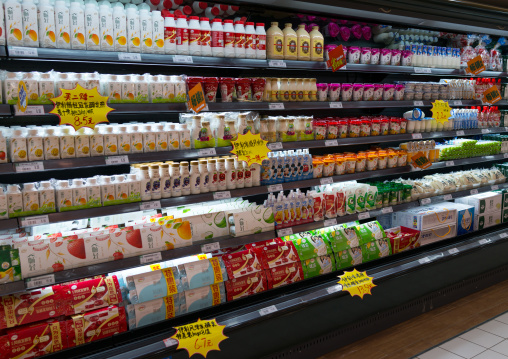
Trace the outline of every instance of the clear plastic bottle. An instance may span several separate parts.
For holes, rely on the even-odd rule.
[[[190,51],[189,46],[189,27],[187,23],[186,19],[187,18],[183,15],[177,17],[176,26],[175,25],[176,31],[176,48],[177,54],[182,55],[189,55]]]
[[[162,194],[161,193],[161,176],[160,172],[159,167],[158,165],[151,165],[150,168],[151,191],[151,199],[153,200],[160,199]]]
[[[217,191],[218,187],[218,178],[217,165],[217,161],[214,159],[211,159],[207,160],[207,171],[209,180],[208,181],[208,188],[210,192],[212,192]]]
[[[171,178],[169,170],[169,164],[163,164],[160,166],[161,182],[161,197],[164,198],[170,198],[171,196]]]
[[[201,19],[200,17],[201,37],[200,41],[201,45],[201,56],[212,56],[211,39],[211,32],[210,21],[207,17],[202,17]]]
[[[199,162],[197,161],[191,161],[190,164],[190,193],[193,194],[200,194],[201,180],[199,169]]]
[[[39,133],[38,129],[29,129],[27,138],[28,152],[28,161],[40,161],[44,159],[43,141],[43,137]]]
[[[224,57],[224,29],[222,25],[222,19],[213,19],[212,23],[211,32],[211,48],[212,56],[217,57]]]
[[[246,50],[245,46],[246,42],[246,30],[243,22],[241,21],[236,21],[235,24],[234,28],[235,38],[235,47],[234,45],[235,53],[235,57],[238,58],[245,58],[246,56]]]
[[[181,185],[182,196],[183,195],[189,195],[191,192],[190,179],[189,166],[189,162],[185,161],[181,162],[180,163]]]
[[[23,186],[22,194],[23,198],[23,211],[25,212],[38,211],[40,207],[39,200],[39,194],[35,186],[35,183],[25,183]]]
[[[257,57],[257,42],[258,38],[255,27],[254,26],[254,22],[247,22],[245,28],[245,56],[246,58],[250,58],[252,59]]]
[[[170,174],[171,180],[171,197],[178,197],[182,195],[182,184],[180,170],[180,164],[178,163],[172,163],[171,166],[171,170]]]
[[[233,20],[224,20],[224,32],[223,30],[224,38],[224,56],[228,58],[231,58],[236,57],[235,54],[235,29],[233,25]]]
[[[188,25],[189,29],[189,54],[192,56],[201,56],[201,28],[198,16],[190,16]]]

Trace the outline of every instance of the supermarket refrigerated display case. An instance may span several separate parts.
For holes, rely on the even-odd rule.
[[[174,332],[173,327],[200,319],[216,318],[219,324],[226,325],[224,334],[230,338],[220,344],[221,352],[209,352],[208,358],[240,357],[245,358],[309,358],[318,356],[503,280],[508,270],[505,252],[508,248],[506,222],[495,226],[359,265],[357,270],[366,270],[377,286],[361,300],[341,291],[337,284],[338,271],[185,315],[45,356],[49,358],[189,358],[185,351],[176,351],[176,344],[167,340]],[[35,70],[77,70],[85,64],[93,64],[99,70],[123,73],[151,71],[159,73],[219,74],[223,76],[255,76],[261,74],[283,72],[289,77],[304,74],[325,80],[332,76],[342,82],[357,76],[366,81],[390,81],[417,77],[429,80],[446,77],[470,77],[462,70],[432,68],[428,73],[418,73],[413,67],[391,66],[347,65],[346,69],[333,74],[320,62],[285,61],[285,68],[274,67],[266,60],[193,58],[193,64],[181,64],[165,55],[140,54],[139,62],[122,60],[114,53],[37,48],[36,57],[9,47],[0,47],[1,67],[13,71],[24,70],[28,64]],[[508,35],[502,26],[508,19],[508,14],[489,8],[477,8],[454,3],[407,2],[395,4],[386,1],[332,2],[283,2],[276,0],[256,3],[279,12],[308,12],[380,22],[459,32],[473,31],[502,36]],[[80,158],[43,161],[44,171],[27,174],[18,173],[13,163],[0,164],[1,182],[22,182],[65,176],[70,169],[85,176],[88,170],[124,173],[129,164],[163,160],[188,160],[203,156],[198,149],[161,153],[131,154],[126,162],[110,165],[101,157]],[[401,113],[416,106],[415,101],[367,102],[341,102],[340,110],[329,102],[286,103],[274,110],[269,103],[208,103],[208,111],[258,111],[264,114],[312,113],[316,116],[357,111],[363,113]],[[444,131],[416,134],[339,139],[331,144],[324,140],[280,143],[280,150],[301,148],[346,150],[350,146],[385,143],[390,144],[417,139],[436,139],[487,134],[481,128],[460,131]],[[111,121],[175,119],[178,113],[187,111],[185,104],[112,104],[116,110],[110,116]],[[167,260],[202,253],[204,244],[218,243],[218,248],[237,246],[281,236],[277,231],[270,231],[248,236],[196,241],[190,246],[161,252],[161,260]],[[61,271],[54,274],[55,284],[139,266],[139,255],[121,260]],[[367,219],[432,203],[447,201],[472,194],[470,189],[336,218],[335,224]],[[48,214],[49,223],[54,223],[139,210],[140,202],[106,207]],[[433,164],[427,173],[448,172],[453,169],[505,162],[506,153]],[[389,179],[406,175],[411,178],[424,175],[406,166],[385,170],[332,177],[332,183],[372,178]],[[4,123],[9,125],[55,123],[55,117],[47,114],[52,106],[44,105],[45,116],[19,116],[11,105],[0,105]],[[162,208],[214,200],[214,193],[208,193],[160,200]],[[228,191],[231,197],[259,197],[276,190],[267,185]],[[0,285],[0,295],[6,295],[22,292],[29,287],[25,280]],[[294,233],[317,229],[331,225],[329,219],[292,227]],[[305,188],[322,184],[318,179],[281,184],[282,190]],[[0,230],[22,227],[24,218],[0,221]],[[505,79],[506,72],[486,71],[479,76]],[[506,184],[478,187],[476,193],[506,188]],[[452,107],[482,105],[481,101],[461,100]],[[231,147],[215,149],[215,155],[227,155]],[[489,133],[505,133],[508,127],[489,128]],[[431,108],[431,101],[425,101],[416,107]],[[495,103],[502,108],[507,105],[506,101]],[[255,7],[251,2],[243,1],[238,3]]]

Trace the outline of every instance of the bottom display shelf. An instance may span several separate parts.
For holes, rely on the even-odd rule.
[[[220,344],[221,352],[210,352],[209,358],[280,358],[281,353],[292,353],[291,358],[312,358],[317,356],[307,353],[305,357],[288,349],[325,333],[337,332],[340,328],[411,300],[415,300],[450,285],[466,279],[507,265],[506,254],[508,250],[508,225],[504,223],[497,226],[439,242],[354,267],[360,271],[367,271],[368,275],[374,278],[375,288],[361,300],[340,290],[337,277],[343,270],[303,281],[214,307],[127,332],[105,339],[45,356],[52,359],[62,358],[113,359],[171,358],[176,359],[189,358],[186,351],[176,351],[176,343],[165,341],[175,333],[172,327],[203,319],[216,318],[219,325],[227,325],[223,333],[230,338]],[[350,340],[358,339],[374,330],[370,327],[364,331],[357,329],[357,337],[346,337]],[[495,278],[505,278],[508,267],[505,270]],[[414,315],[422,314],[421,304]],[[461,294],[459,285],[453,294]],[[483,286],[481,281],[470,288]],[[333,345],[344,342],[344,337]],[[331,344],[327,342],[329,350],[333,350]],[[423,311],[431,309],[423,305]]]

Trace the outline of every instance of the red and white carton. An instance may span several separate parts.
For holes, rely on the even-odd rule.
[[[268,240],[262,241],[246,244],[245,247],[246,249],[250,249],[254,248],[263,247],[274,244],[278,243],[282,243],[284,242],[281,238],[277,238],[279,237]]]
[[[303,280],[304,278],[303,270],[300,262],[295,262],[293,263],[287,264],[275,267],[270,269],[267,274],[271,279],[268,283],[268,289],[278,288],[278,287],[297,282]]]
[[[258,253],[262,263],[264,269],[270,269],[274,267],[282,265],[300,261],[298,254],[295,247],[293,243],[288,241],[289,242],[278,243],[255,249],[256,253]]]
[[[71,284],[67,286],[70,297],[69,304],[66,309],[66,315],[72,315],[92,311],[101,308],[120,303],[122,300],[121,289],[117,277],[115,275],[93,279],[77,283]]]
[[[261,261],[258,254],[253,250],[245,250],[239,252],[226,254],[222,256],[227,272],[229,278],[238,278],[245,275],[261,271],[263,270],[262,266]]]
[[[258,293],[265,291],[270,288],[270,284],[271,278],[267,276],[265,271],[261,271],[253,273],[238,278],[234,278],[225,282],[227,295],[227,300],[230,301],[249,296]]]

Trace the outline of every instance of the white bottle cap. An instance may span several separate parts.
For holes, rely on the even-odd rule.
[[[42,189],[45,188],[43,189],[51,188],[51,183],[48,181],[43,181],[39,182],[41,190]]]
[[[116,181],[119,182],[123,182],[125,180],[125,176],[123,175],[116,175],[115,178]]]
[[[81,179],[73,179],[72,181],[72,185],[76,187],[81,187],[83,184],[83,180]]]
[[[26,183],[24,184],[23,185],[23,189],[26,191],[31,191],[35,189],[35,183]]]
[[[128,174],[127,176],[129,180],[134,181],[138,180],[137,179],[137,175],[135,174]]]
[[[18,191],[18,187],[15,185],[8,185],[7,189],[8,189],[9,192],[13,192]]]

